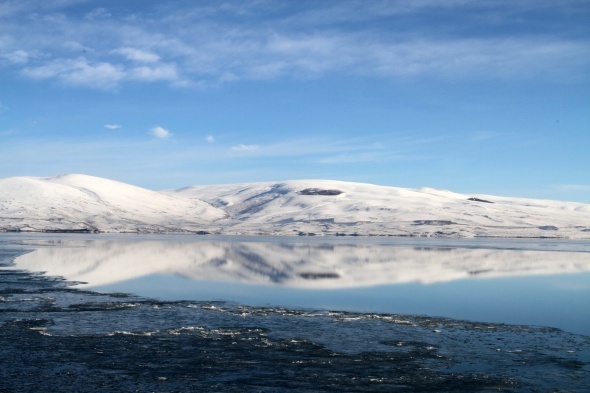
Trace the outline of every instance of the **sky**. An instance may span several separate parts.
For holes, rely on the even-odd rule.
[[[1,0],[0,5],[0,176],[52,176],[69,173],[81,173],[120,181],[151,189],[179,188],[191,185],[308,179],[330,179],[402,187],[434,187],[458,192],[590,202],[590,2],[584,0],[393,0],[386,1],[324,0],[167,1],[133,0]]]

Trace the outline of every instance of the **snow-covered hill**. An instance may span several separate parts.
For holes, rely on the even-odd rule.
[[[110,180],[82,175],[66,175],[48,178],[19,177],[0,179],[0,230],[42,231],[63,230],[84,230],[108,232],[204,232],[224,234],[273,235],[371,235],[465,237],[477,236],[590,238],[590,204],[476,195],[466,195],[428,188],[408,189],[338,181],[310,180],[225,185],[197,186],[157,192]]]
[[[590,238],[590,205],[581,203],[501,197],[485,195],[465,195],[431,188],[411,189],[336,181],[312,180],[273,183],[256,183],[232,185],[197,186],[165,192],[170,195],[206,201],[228,212],[228,219],[220,220],[217,230],[224,233],[247,234],[320,234],[470,237],[477,236]]]
[[[115,181],[84,175],[66,175],[47,178],[20,177],[0,179],[0,228],[7,230],[37,231],[52,230],[82,230],[114,232],[160,232],[186,230],[199,230],[203,225],[225,216],[224,212],[202,201],[178,198]]]

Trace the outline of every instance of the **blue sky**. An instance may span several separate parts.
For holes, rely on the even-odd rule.
[[[590,3],[585,0],[550,0],[278,1],[262,0],[240,1],[3,0],[0,4],[0,176],[49,176],[67,173],[81,173],[110,178],[153,189],[184,187],[188,185],[320,178],[405,187],[436,187],[464,193],[481,193],[590,202]]]

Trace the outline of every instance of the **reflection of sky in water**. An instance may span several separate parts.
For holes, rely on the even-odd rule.
[[[92,288],[100,291],[117,292],[130,292],[145,296],[174,300],[178,299],[201,300],[228,300],[250,305],[275,305],[287,307],[312,308],[371,312],[429,315],[488,322],[535,325],[558,327],[565,330],[590,335],[590,273],[559,275],[516,277],[482,280],[463,280],[427,285],[416,283],[396,284],[367,287],[326,290],[319,290],[221,282],[192,281],[182,277],[165,275],[152,275],[119,283]]]
[[[18,258],[16,267],[63,276],[70,280],[89,282],[87,286],[95,290],[125,292],[167,299],[208,300],[227,300],[252,305],[275,305],[291,307],[322,308],[356,311],[430,315],[491,322],[552,326],[590,335],[590,245],[584,242],[428,240],[415,239],[401,240],[281,239],[277,238],[255,239],[234,238],[228,243],[225,238],[182,239],[143,237],[135,241],[122,236],[90,241],[78,240],[65,241],[58,247],[44,247]]]

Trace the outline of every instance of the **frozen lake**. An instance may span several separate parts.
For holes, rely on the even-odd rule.
[[[553,391],[583,392],[590,384],[590,242],[542,240],[359,238],[275,238],[106,235],[52,235],[0,234],[0,349],[0,380],[7,391],[94,391],[97,386],[115,391],[366,391],[507,391],[514,392]]]

